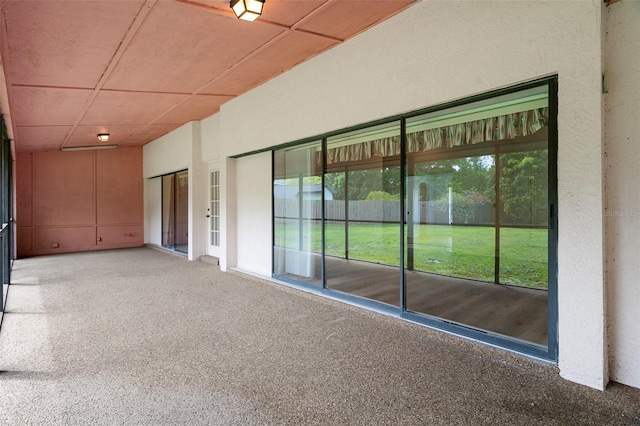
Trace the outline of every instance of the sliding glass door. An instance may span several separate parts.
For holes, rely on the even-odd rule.
[[[322,207],[323,199],[332,197],[331,187],[322,185],[322,147],[321,142],[314,142],[303,146],[274,152],[273,212],[274,224],[274,275],[321,287],[322,217]]]
[[[400,252],[400,232],[401,216],[400,201],[401,181],[400,164],[401,142],[399,121],[328,138],[326,152],[325,184],[333,188],[336,195],[331,199],[325,200],[325,271],[327,288],[394,306],[399,306]]]
[[[184,253],[188,253],[188,170],[182,171],[162,176],[162,245],[167,248]]]
[[[547,119],[548,115],[548,94],[545,86],[407,119],[407,197],[406,201],[407,221],[405,245],[406,253],[406,310],[543,346],[548,344],[548,227],[549,208]]]
[[[557,357],[556,229],[554,211],[556,196],[556,80],[550,79],[545,82],[497,92],[418,113],[409,114],[355,130],[331,134],[309,144],[274,151],[274,276],[296,282],[304,282],[334,296],[398,313],[402,317],[540,356]]]

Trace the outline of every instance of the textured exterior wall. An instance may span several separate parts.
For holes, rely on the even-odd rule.
[[[395,17],[223,106],[220,115],[222,156],[250,151],[377,119],[551,74],[559,75],[559,353],[561,376],[602,390],[608,380],[604,334],[602,146],[601,43],[601,1],[520,2],[487,2],[423,1]],[[252,126],[246,126],[246,116],[252,116]]]
[[[225,214],[223,220],[221,267],[236,266],[262,274],[271,272],[266,261],[271,255],[270,198],[270,159],[267,154],[230,161],[227,156],[245,153],[460,98],[544,76],[557,74],[559,79],[559,151],[558,155],[559,227],[559,366],[562,377],[602,390],[608,380],[604,319],[605,308],[603,255],[604,245],[602,161],[603,113],[601,87],[602,57],[602,2],[598,0],[572,1],[474,1],[421,1],[385,22],[222,106],[221,112],[203,128],[202,159],[220,158],[223,187],[222,202]],[[170,158],[174,149],[165,142],[152,148],[162,150],[177,170],[179,158]],[[149,158],[150,168],[155,159]]]
[[[238,159],[236,165],[237,221],[237,268],[265,276],[271,276],[272,268],[272,221],[271,214],[272,210],[271,169],[271,153],[267,152]]]
[[[192,152],[191,148],[192,134],[191,122],[143,147],[143,162],[144,190],[145,242],[150,244],[161,245],[162,219],[161,213],[162,209],[161,180],[150,178],[190,168]]]
[[[191,156],[192,152],[191,145],[193,136],[192,133],[192,124],[188,123],[168,134],[143,147],[144,156],[143,163],[143,170],[144,178],[149,178],[186,169],[188,169],[191,162]]]
[[[207,163],[220,160],[220,120],[219,113],[201,121],[201,132],[202,136],[201,143],[201,156],[203,162]]]
[[[151,244],[159,246],[162,244],[162,226],[161,228],[162,220],[161,195],[162,185],[161,179],[144,179],[144,199],[145,213],[144,240],[145,244]]]
[[[192,150],[191,164],[189,168],[189,211],[188,216],[190,220],[188,224],[189,248],[189,253],[188,255],[190,260],[198,260],[201,256],[206,254],[207,244],[207,222],[202,220],[207,214],[208,196],[209,184],[208,186],[207,165],[201,161],[202,157],[201,150],[202,145],[201,140],[201,122],[192,122]]]
[[[609,91],[605,96],[606,114],[605,162],[606,200],[604,215],[606,224],[608,313],[610,369],[611,379],[635,387],[640,387],[640,330],[637,325],[640,314],[640,286],[637,281],[640,276],[640,264],[638,260],[638,238],[640,234],[640,180],[639,176],[640,152],[640,122],[639,118],[640,104],[640,32],[638,28],[640,21],[640,1],[623,1],[607,7],[606,63]]]
[[[16,173],[18,183],[17,202],[17,235],[18,257],[35,255],[140,246],[143,242],[143,227],[142,148],[123,148],[115,150],[97,151],[20,153],[17,158]]]

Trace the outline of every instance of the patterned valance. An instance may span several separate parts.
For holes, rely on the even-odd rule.
[[[456,124],[408,133],[406,137],[407,145],[407,153],[416,153],[437,149],[476,144],[485,142],[514,139],[519,136],[525,136],[535,133],[548,124],[548,108],[545,107]],[[345,162],[351,162],[367,160],[376,157],[386,157],[400,155],[401,145],[400,136],[394,136],[327,149],[327,165]],[[321,153],[317,152],[316,163],[321,164]]]

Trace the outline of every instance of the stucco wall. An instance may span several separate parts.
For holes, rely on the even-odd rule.
[[[161,179],[144,179],[144,189],[145,221],[144,226],[145,244],[152,244],[160,246],[162,242],[161,237],[162,210],[161,207],[161,190],[162,184]]]
[[[234,266],[260,274],[270,274],[271,240],[270,197],[270,157],[267,153],[231,161],[228,157],[468,96],[544,76],[557,74],[559,78],[559,151],[558,155],[559,227],[559,364],[562,377],[602,390],[608,380],[604,322],[604,242],[602,161],[603,113],[601,87],[602,57],[602,2],[598,0],[570,1],[425,1],[418,3],[391,19],[222,106],[220,113],[202,122],[202,159],[207,162],[219,158],[221,167],[223,218],[221,267]],[[171,142],[183,128],[145,148],[145,176],[180,169],[183,155]]]
[[[193,137],[192,130],[192,124],[188,123],[168,134],[148,144],[143,147],[143,172],[144,178],[149,178],[181,170],[187,169],[191,163],[191,157],[192,151],[191,146]]]
[[[271,152],[244,157],[236,160],[237,223],[237,268],[270,277],[272,269],[272,230],[272,220],[271,215],[272,209],[271,172]]]
[[[190,260],[197,260],[201,256],[206,254],[207,234],[207,222],[202,220],[206,218],[207,212],[208,197],[207,166],[202,162],[201,147],[202,147],[201,140],[202,135],[200,122],[191,122],[193,136],[191,150],[192,155],[189,170],[189,211],[188,215],[189,219],[188,229],[189,243],[188,242],[189,251],[188,256]]]
[[[220,115],[221,157],[237,154],[326,132],[551,74],[559,74],[559,152],[558,156],[559,194],[559,363],[561,376],[602,390],[608,380],[604,338],[602,145],[601,44],[601,1],[519,2],[490,2],[422,1],[391,19],[223,106]],[[246,125],[246,116],[252,116],[251,126]]]
[[[201,121],[201,133],[202,137],[201,144],[201,157],[203,162],[207,163],[221,160],[220,159],[220,118],[218,113]]]
[[[161,245],[161,237],[162,211],[161,183],[161,179],[149,179],[168,173],[188,169],[191,163],[193,134],[192,129],[192,123],[189,123],[148,144],[143,147],[143,176],[145,180],[144,189],[145,243]]]
[[[637,281],[640,276],[637,247],[640,234],[640,177],[640,122],[639,118],[640,104],[640,54],[640,32],[638,28],[640,21],[640,1],[623,1],[607,7],[606,66],[608,77],[609,93],[605,95],[606,114],[605,163],[606,195],[605,216],[607,239],[607,278],[610,372],[612,380],[640,388],[640,330],[637,325],[640,314],[640,286]]]

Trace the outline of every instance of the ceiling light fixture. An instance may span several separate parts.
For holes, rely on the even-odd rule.
[[[97,137],[100,142],[108,142],[110,137],[110,134],[106,133],[100,133],[102,134],[98,134]]]
[[[93,145],[91,146],[80,146],[66,147],[60,148],[60,152],[64,152],[76,151],[93,150],[114,149],[118,147],[118,145]]]
[[[237,18],[248,21],[254,21],[261,16],[263,7],[265,0],[230,0],[230,6],[234,12]]]

